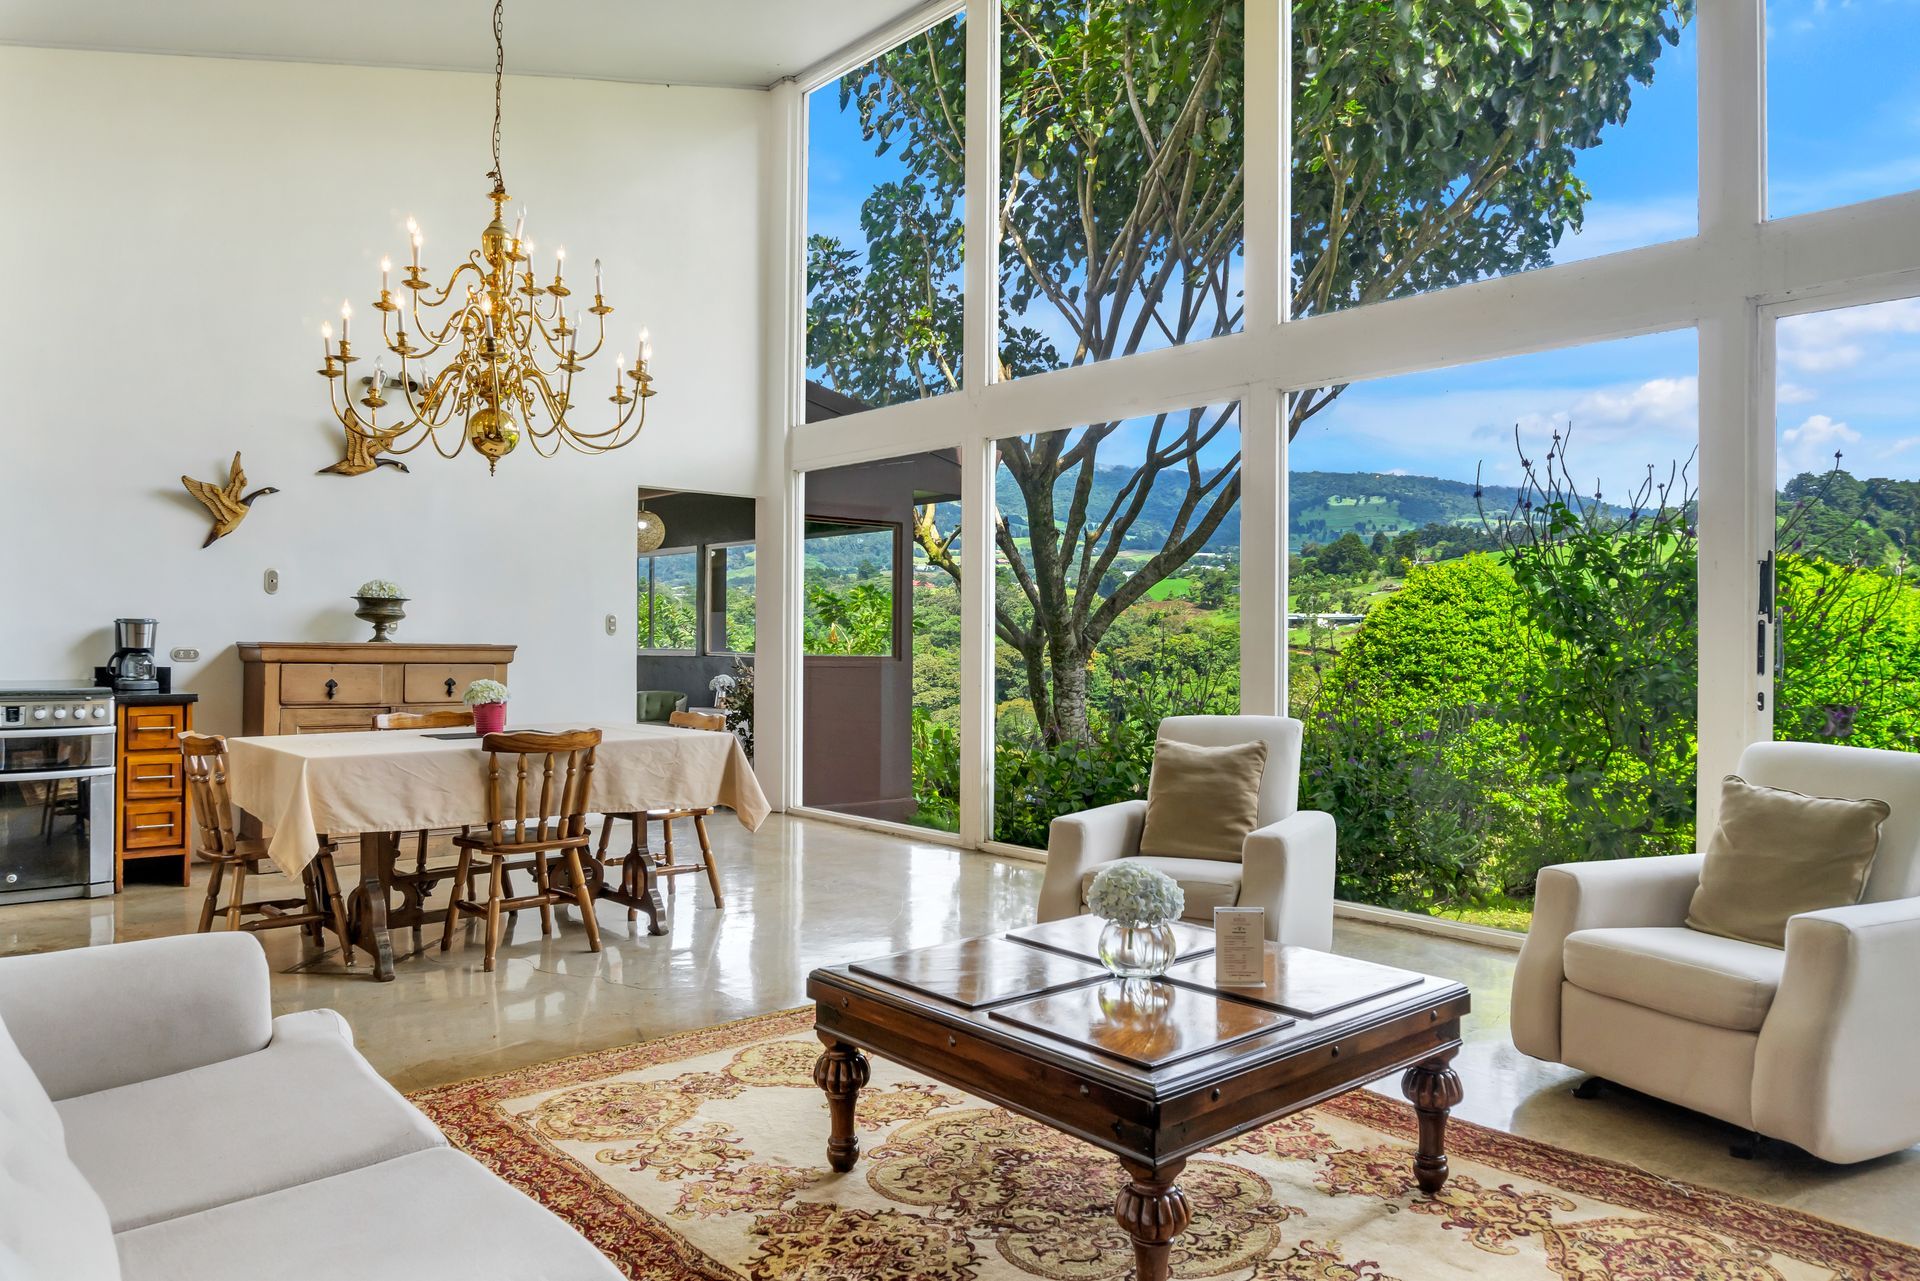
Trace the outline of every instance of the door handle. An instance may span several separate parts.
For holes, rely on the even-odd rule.
[[[326,696],[329,701],[333,700],[337,690],[338,684],[337,680],[329,678],[325,683]]]
[[[454,695],[456,682],[454,678],[450,677],[445,680],[445,688],[447,696],[451,699]]]

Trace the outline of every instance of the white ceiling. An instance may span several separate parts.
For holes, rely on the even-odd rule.
[[[506,0],[507,73],[688,85],[766,86],[812,66],[925,4],[927,0]],[[0,0],[0,43],[73,48],[491,72],[494,58],[489,0]]]

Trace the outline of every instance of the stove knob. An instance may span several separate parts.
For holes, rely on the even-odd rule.
[[[92,716],[96,719],[102,720],[106,719],[108,712],[106,705],[95,705],[92,710]]]
[[[43,706],[36,706],[31,713],[34,720],[43,720],[47,719],[48,713],[48,709]]]
[[[62,720],[66,718],[69,710],[65,707],[55,707],[52,714],[55,720]]]

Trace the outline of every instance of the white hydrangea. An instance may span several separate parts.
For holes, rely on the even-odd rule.
[[[489,679],[480,679],[472,682],[464,693],[463,700],[469,707],[486,704],[503,703],[509,701],[509,689],[503,683]]]
[[[1122,860],[1103,869],[1095,875],[1088,894],[1088,907],[1097,916],[1126,927],[1158,924],[1178,919],[1184,910],[1184,892],[1177,882],[1159,870],[1132,860]]]
[[[362,584],[355,594],[357,597],[372,599],[405,599],[405,592],[391,580],[375,579]]]

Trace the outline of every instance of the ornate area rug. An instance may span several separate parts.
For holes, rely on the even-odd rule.
[[[533,1067],[412,1095],[457,1145],[567,1219],[634,1278],[982,1281],[1103,1281],[1131,1276],[1132,1246],[1111,1218],[1121,1172],[1114,1158],[1042,1126],[874,1058],[872,1083],[860,1096],[861,1161],[850,1175],[826,1167],[827,1110],[810,1074],[818,1052],[809,1007]],[[1432,1281],[1436,1278],[1560,1278],[1564,1281],[1920,1281],[1920,1251],[1791,1211],[1668,1180],[1457,1121],[1450,1128],[1451,1178],[1437,1199],[1420,1195],[1411,1182],[1411,1109],[1361,1090],[1191,1159],[1181,1179],[1195,1216],[1172,1256],[1174,1277],[1262,1281]]]

